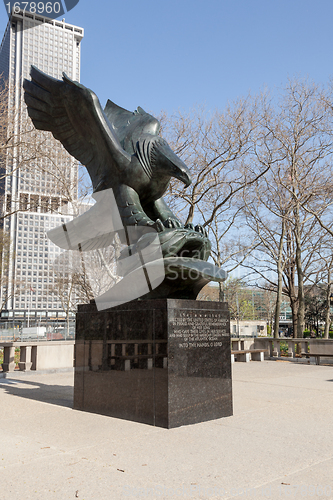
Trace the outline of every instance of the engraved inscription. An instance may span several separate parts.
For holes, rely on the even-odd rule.
[[[229,336],[228,327],[229,320],[218,312],[204,311],[175,310],[173,319],[171,320],[172,330],[169,335],[169,339],[174,339],[179,342],[177,347],[186,349],[201,348],[221,347],[223,338]]]

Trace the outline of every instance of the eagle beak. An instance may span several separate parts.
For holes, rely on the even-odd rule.
[[[191,176],[189,170],[183,161],[175,154],[167,143],[167,142],[159,138],[155,148],[153,150],[153,155],[155,164],[162,168],[164,172],[167,172],[170,176],[175,178],[179,180],[184,183],[187,188],[192,182]]]
[[[192,181],[190,173],[188,169],[184,163],[182,166],[177,167],[177,168],[174,174],[174,177],[178,179],[184,183],[186,188],[190,185]]]

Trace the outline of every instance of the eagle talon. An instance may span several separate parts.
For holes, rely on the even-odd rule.
[[[166,228],[181,228],[182,226],[180,222],[176,219],[170,218],[170,217],[163,222],[165,223],[163,223]]]
[[[159,219],[157,219],[154,224],[153,223],[151,227],[153,227],[158,232],[163,232],[165,228],[161,220]]]
[[[208,234],[205,228],[200,224],[199,224],[195,226],[194,230],[199,233],[203,235],[204,237],[208,238]]]

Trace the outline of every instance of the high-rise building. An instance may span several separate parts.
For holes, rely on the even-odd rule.
[[[53,262],[60,251],[47,238],[46,231],[71,219],[72,208],[77,199],[77,188],[78,164],[49,133],[35,131],[27,139],[35,143],[27,146],[37,153],[26,154],[29,161],[21,161],[20,150],[13,155],[8,155],[2,168],[6,173],[0,187],[4,197],[4,210],[7,214],[3,224],[4,232],[9,236],[11,248],[6,267],[7,282],[1,285],[1,300],[4,305],[1,314],[1,319],[9,318],[40,320],[65,317],[63,302],[55,292],[55,276]],[[28,122],[26,109],[23,99],[23,78],[29,78],[30,66],[34,65],[49,75],[61,79],[63,71],[72,79],[79,81],[80,75],[80,44],[83,37],[83,29],[69,24],[64,21],[53,20],[39,15],[21,11],[17,14],[12,14],[7,26],[0,49],[0,72],[8,87],[8,104],[9,114],[16,136],[25,133],[25,127]]]

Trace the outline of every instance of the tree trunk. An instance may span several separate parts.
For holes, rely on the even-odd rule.
[[[329,269],[328,274],[328,282],[326,294],[326,304],[325,319],[325,323],[324,338],[327,339],[329,338],[330,320],[330,298],[332,285],[331,282],[331,272]]]
[[[224,298],[223,283],[219,282],[219,302],[224,302]]]
[[[296,254],[296,264],[298,280],[298,300],[297,323],[297,338],[303,338],[304,329],[305,327],[305,310],[304,289],[304,285],[303,280],[304,280],[302,267],[301,250],[300,246],[299,241],[297,241]]]
[[[290,301],[290,305],[292,313],[293,335],[293,337],[296,337],[297,331],[297,320],[298,304],[295,287],[295,276],[294,267],[292,263],[289,267],[287,274],[288,286],[288,296]]]
[[[273,337],[275,338],[279,338],[279,326],[280,312],[282,300],[282,294],[279,288],[279,282],[278,284],[278,289],[276,302],[274,318],[274,326]]]
[[[279,250],[277,266],[278,280],[277,293],[275,310],[274,325],[274,330],[273,334],[274,338],[279,338],[279,322],[282,299],[283,274],[282,263],[282,258],[283,246],[285,234],[285,222],[283,218],[282,223],[282,228],[280,240],[279,245]]]
[[[297,300],[294,301],[293,300],[291,304],[292,314],[293,334],[293,337],[296,338],[297,336],[297,315],[298,311],[297,304]]]

